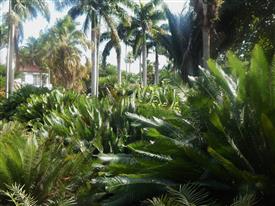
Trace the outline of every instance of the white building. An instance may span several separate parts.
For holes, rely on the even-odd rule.
[[[52,86],[50,82],[50,77],[49,73],[46,72],[42,70],[42,69],[35,65],[27,65],[25,66],[20,66],[18,70],[19,75],[18,76],[15,80],[15,87],[19,86],[32,85],[38,87],[46,87],[50,89],[52,88]]]

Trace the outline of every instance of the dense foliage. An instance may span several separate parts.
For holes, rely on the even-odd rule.
[[[39,88],[31,86],[25,86],[16,92],[8,99],[3,99],[0,103],[0,120],[4,119],[11,120],[13,116],[16,111],[17,107],[21,105],[22,104],[26,104],[28,98],[33,94],[42,94],[49,91],[47,88]]]
[[[229,52],[227,56],[228,62],[221,67],[212,60],[208,60],[209,70],[201,69],[199,77],[190,77],[192,88],[175,88],[164,83],[159,87],[115,87],[106,95],[99,99],[76,93],[72,91],[58,90],[49,91],[29,87],[23,88],[8,99],[1,102],[2,119],[19,121],[17,122],[1,123],[0,147],[6,147],[0,157],[1,200],[5,205],[10,199],[13,203],[27,201],[35,205],[70,205],[92,205],[96,202],[105,205],[143,204],[148,205],[184,205],[188,204],[203,205],[241,205],[248,201],[247,205],[271,205],[275,203],[273,191],[275,183],[273,178],[274,136],[274,103],[275,99],[274,86],[274,64],[267,61],[261,48],[255,46],[250,63],[240,61],[233,53]],[[15,105],[13,111],[8,105]]]
[[[68,15],[59,20],[36,39],[31,37],[23,47],[19,47],[23,21],[40,13],[49,19],[48,4],[42,0],[0,0],[0,4],[10,3],[9,10],[0,26],[0,50],[8,46],[7,65],[7,74],[4,66],[0,66],[0,205],[14,206],[90,206],[215,206],[270,206],[275,205],[275,67],[274,42],[274,4],[272,0],[189,0],[189,5],[178,14],[174,14],[161,0],[140,1],[124,0],[56,0],[55,5],[58,10],[68,9]],[[35,65],[48,72],[53,89],[26,86],[14,91],[14,67],[27,67]],[[113,47],[116,52],[116,66],[107,63],[107,57]],[[139,74],[130,73],[130,66],[139,57]],[[83,15],[83,29],[89,38],[79,29],[75,19]],[[126,72],[122,67],[122,43],[126,44],[125,54]],[[167,56],[167,64],[160,70],[160,55]],[[9,83],[7,99],[2,92],[7,79]],[[86,57],[86,49],[92,53]],[[103,41],[105,48],[100,51]],[[154,51],[154,61],[150,55]]]

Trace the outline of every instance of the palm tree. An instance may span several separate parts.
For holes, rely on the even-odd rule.
[[[31,48],[38,48],[31,51],[37,51],[37,54],[33,55],[39,60],[33,59],[30,61],[39,61],[35,63],[40,65],[49,69],[53,75],[53,83],[56,85],[61,85],[68,89],[79,87],[79,81],[85,74],[85,70],[81,64],[81,56],[83,56],[83,52],[80,48],[88,49],[90,45],[83,32],[76,29],[76,25],[72,20],[70,16],[66,16],[65,18],[58,21],[55,26],[48,31],[38,42],[38,46],[28,47]]]
[[[194,19],[194,15],[190,10],[185,14],[174,14],[165,6],[164,8],[166,16],[168,20],[168,25],[164,26],[168,28],[166,33],[157,33],[159,44],[163,46],[167,50],[168,54],[168,58],[173,61],[174,69],[180,71],[183,80],[187,81],[190,74],[194,75],[196,72],[199,64],[201,60],[201,43],[200,36],[201,32],[200,28],[195,26],[193,19]]]
[[[118,76],[118,83],[121,84],[121,47],[120,42],[123,41],[127,46],[127,42],[129,37],[128,27],[124,24],[126,23],[120,23],[117,27],[116,29],[119,39],[115,39],[115,42],[114,39],[112,37],[112,31],[103,32],[100,38],[100,42],[102,42],[107,41],[107,42],[102,53],[102,64],[105,68],[106,65],[106,61],[108,55],[109,56],[112,48],[115,48],[117,56],[117,60]]]
[[[14,78],[15,66],[17,65],[18,47],[20,28],[22,32],[22,22],[29,18],[34,18],[40,13],[49,20],[49,12],[47,2],[43,0],[27,0],[29,1],[22,0],[9,0],[9,11],[8,15],[9,31],[8,49],[7,70],[8,73],[7,78],[7,83],[9,84],[6,89],[6,96],[8,97],[9,93],[12,94],[14,90]],[[2,3],[7,0],[0,0],[0,3]]]
[[[127,54],[126,52],[126,56],[125,60],[126,64],[129,64],[128,71],[130,74],[131,70],[131,66],[134,61],[134,57],[132,52],[128,52]]]
[[[58,9],[65,6],[72,5],[73,7],[69,10],[68,14],[73,18],[75,18],[84,14],[86,15],[84,26],[84,31],[87,31],[91,26],[91,40],[94,45],[92,52],[92,69],[91,76],[92,82],[91,89],[91,93],[94,97],[98,95],[98,83],[97,79],[98,75],[98,57],[100,30],[100,20],[102,16],[107,25],[110,29],[112,33],[111,37],[115,45],[116,50],[118,55],[117,54],[118,70],[118,82],[121,82],[121,48],[119,43],[120,39],[118,33],[116,29],[116,24],[113,17],[118,17],[126,19],[127,13],[123,6],[131,6],[130,0],[119,0],[115,1],[111,0],[96,0],[86,1],[82,0],[78,1],[74,0],[64,0],[59,3]]]
[[[207,61],[210,57],[211,51],[210,52],[211,44],[210,46],[211,34],[211,28],[214,21],[212,21],[218,18],[218,13],[219,9],[223,2],[223,0],[190,0],[190,4],[194,9],[194,10],[197,14],[197,19],[199,24],[201,28],[202,36],[202,55],[203,65],[206,69],[207,67]]]
[[[151,1],[145,4],[141,3],[141,2],[135,7],[134,11],[134,15],[132,19],[131,27],[132,33],[136,34],[135,37],[134,50],[134,54],[137,54],[140,49],[141,51],[142,56],[143,76],[143,83],[142,81],[143,86],[147,86],[147,55],[148,51],[147,44],[153,32],[159,31],[160,27],[158,25],[159,22],[164,19],[164,16],[162,11],[157,8],[158,4],[159,6],[161,2],[161,0],[151,0]]]

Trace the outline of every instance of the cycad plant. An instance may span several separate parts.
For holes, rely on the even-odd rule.
[[[85,168],[89,167],[86,161],[84,164],[85,157],[74,154],[70,155],[66,154],[66,150],[62,149],[61,145],[57,138],[49,136],[45,139],[36,138],[33,134],[25,132],[18,122],[12,123],[1,123],[0,144],[0,188],[2,192],[4,191],[5,197],[1,196],[0,200],[5,206],[10,199],[21,201],[29,200],[33,197],[38,206],[48,203],[50,201],[59,201],[72,198],[76,195],[78,190],[82,185],[81,181],[85,180],[83,173],[85,170],[85,175],[89,176],[89,172]],[[22,205],[22,201],[20,204],[17,205]],[[19,199],[21,196],[22,200]]]
[[[136,202],[153,195],[163,194],[167,186],[182,184],[189,182],[196,182],[211,192],[212,196],[223,205],[230,204],[236,195],[256,194],[259,205],[273,205],[275,201],[273,192],[275,187],[274,172],[274,126],[275,122],[274,115],[275,106],[274,101],[274,70],[274,62],[270,63],[266,60],[263,50],[256,46],[252,54],[252,58],[249,64],[242,62],[230,52],[228,56],[228,62],[223,69],[212,60],[208,62],[210,71],[201,69],[201,76],[197,78],[191,78],[194,88],[189,93],[185,102],[180,107],[182,111],[172,118],[147,118],[133,114],[128,115],[136,127],[142,127],[147,137],[142,140],[126,146],[128,154],[108,155],[99,156],[101,160],[110,164],[105,168],[106,174],[127,180],[114,184],[110,193],[114,194],[108,203],[115,205],[123,205],[123,201]],[[120,196],[127,191],[126,196]]]

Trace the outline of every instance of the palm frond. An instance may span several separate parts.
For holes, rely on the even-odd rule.
[[[247,194],[243,195],[240,195],[234,199],[234,202],[230,205],[233,206],[253,206],[257,204],[256,196],[253,194]]]

